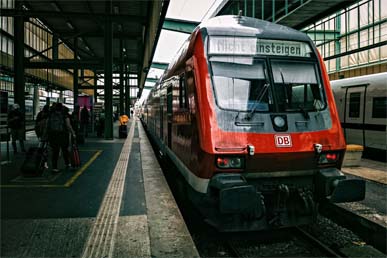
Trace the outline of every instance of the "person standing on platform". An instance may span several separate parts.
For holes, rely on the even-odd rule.
[[[8,115],[8,127],[10,128],[11,132],[12,141],[12,145],[14,153],[17,153],[17,149],[16,140],[19,140],[20,146],[22,152],[26,152],[24,145],[24,116],[20,108],[19,104],[15,103],[16,104],[13,104],[12,108]]]
[[[35,132],[37,136],[40,140],[46,140],[42,137],[47,134],[46,133],[45,131],[47,127],[47,121],[49,114],[49,106],[47,105],[45,105],[42,110],[38,113],[35,123]]]
[[[76,135],[80,134],[79,133],[79,129],[80,119],[79,121],[80,106],[78,105],[76,105],[71,115],[71,123],[72,127],[75,132]]]
[[[47,128],[48,140],[50,145],[52,149],[52,173],[59,173],[58,164],[59,153],[61,149],[62,152],[66,168],[70,168],[69,155],[68,151],[69,143],[69,133],[71,133],[73,138],[75,137],[75,133],[71,126],[70,120],[68,114],[64,109],[62,103],[57,103],[53,109],[50,113],[47,123]]]
[[[81,121],[80,128],[81,132],[83,133],[85,137],[87,137],[87,133],[89,118],[89,113],[86,106],[84,106],[81,111],[80,118],[80,123]]]

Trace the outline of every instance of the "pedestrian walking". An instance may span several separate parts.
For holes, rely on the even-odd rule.
[[[12,141],[12,145],[14,153],[17,153],[17,149],[16,140],[19,140],[20,146],[22,152],[26,152],[24,145],[24,136],[25,138],[24,129],[24,115],[20,108],[19,104],[15,103],[16,104],[13,104],[12,108],[8,115],[8,127],[10,128],[11,132]]]
[[[80,126],[80,130],[83,134],[86,138],[87,136],[87,131],[89,120],[90,115],[89,114],[88,110],[86,106],[84,106],[81,111],[80,118],[80,122],[81,122]]]
[[[61,103],[57,103],[53,109],[50,113],[47,123],[47,128],[48,140],[50,145],[52,149],[52,173],[59,173],[58,164],[59,152],[62,151],[63,156],[66,168],[70,168],[69,154],[68,150],[69,144],[69,133],[71,133],[72,137],[75,137],[75,132],[71,126],[70,119],[68,114]]]

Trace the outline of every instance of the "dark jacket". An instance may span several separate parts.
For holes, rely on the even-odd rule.
[[[21,109],[17,109],[15,110],[11,110],[8,115],[8,124],[9,128],[13,129],[17,129],[22,127],[24,122],[24,118],[23,113],[19,110]]]

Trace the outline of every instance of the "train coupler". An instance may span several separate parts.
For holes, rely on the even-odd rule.
[[[253,219],[257,219],[262,218],[265,214],[265,207],[263,197],[256,189],[253,185],[249,185],[239,174],[218,174],[212,179],[210,185],[210,186],[219,190],[219,209],[220,213],[225,214],[240,214]]]
[[[325,169],[321,169],[318,174],[317,172],[316,179],[316,188],[317,196],[321,199],[325,198],[331,202],[336,203],[350,202],[354,202],[364,200],[365,196],[365,181],[360,179],[346,179],[345,175],[339,170],[335,168],[329,168]]]

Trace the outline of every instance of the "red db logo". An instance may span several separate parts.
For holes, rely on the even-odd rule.
[[[275,135],[275,143],[277,147],[292,147],[292,145],[291,136],[289,135]]]

